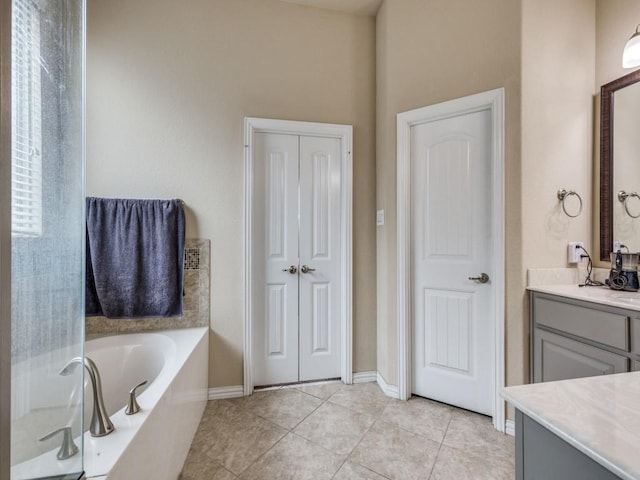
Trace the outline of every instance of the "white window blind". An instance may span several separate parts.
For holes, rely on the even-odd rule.
[[[13,0],[12,5],[12,206],[12,235],[36,236],[42,234],[42,168],[41,145],[42,141],[41,122],[40,29],[40,14],[32,0]]]

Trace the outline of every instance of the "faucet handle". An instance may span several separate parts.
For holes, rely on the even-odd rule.
[[[129,392],[129,401],[125,413],[127,415],[132,415],[137,413],[140,411],[140,407],[137,401],[136,396],[136,389],[142,386],[147,384],[147,381],[145,380],[132,388]]]
[[[63,431],[63,438],[62,443],[58,452],[56,456],[58,460],[64,460],[69,458],[75,455],[79,450],[73,440],[71,426],[66,426],[55,430],[47,434],[38,440],[43,441],[49,440],[59,433]]]

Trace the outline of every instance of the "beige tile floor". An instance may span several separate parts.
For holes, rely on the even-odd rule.
[[[453,479],[494,480],[514,478],[514,439],[493,429],[490,418],[417,397],[403,403],[385,396],[375,383],[365,383],[348,386],[337,382],[323,384],[289,387],[255,393],[249,397],[227,400],[209,401],[182,472],[180,480],[283,479],[336,480],[385,479],[420,480]]]

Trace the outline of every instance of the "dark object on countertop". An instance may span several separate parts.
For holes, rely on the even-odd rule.
[[[114,318],[172,317],[182,315],[184,253],[185,235],[185,217],[181,200],[153,200],[111,199],[87,197],[86,292],[86,315]]]
[[[609,278],[604,281],[611,289],[618,290],[630,291],[634,292],[639,290],[640,286],[638,276],[638,262],[640,257],[640,253],[632,253],[628,252],[624,253],[619,248],[616,253],[610,252],[611,268]],[[625,246],[621,245],[621,247],[629,249]]]

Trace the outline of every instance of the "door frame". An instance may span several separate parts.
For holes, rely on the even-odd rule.
[[[494,315],[490,322],[494,331],[493,340],[493,422],[495,429],[505,432],[505,404],[498,393],[504,385],[505,367],[505,352],[504,347],[505,329],[504,304],[505,300],[504,253],[504,87],[405,112],[397,114],[397,291],[399,398],[406,401],[412,394],[412,365],[413,357],[412,346],[411,241],[411,127],[456,116],[489,110],[492,122],[491,143],[492,150],[491,161],[493,194],[491,204],[492,211],[493,265],[492,283],[494,287],[493,306]]]
[[[267,133],[327,137],[337,138],[341,140],[341,199],[340,203],[341,221],[341,317],[340,321],[341,335],[340,355],[341,359],[341,381],[346,384],[351,384],[353,375],[352,360],[352,337],[353,333],[352,320],[352,212],[353,171],[352,150],[353,127],[349,125],[280,120],[250,117],[244,117],[244,161],[245,165],[244,188],[244,213],[245,217],[244,252],[244,376],[243,392],[245,396],[253,394],[252,321],[252,256],[253,234],[252,230],[253,202],[253,139],[255,133]]]

